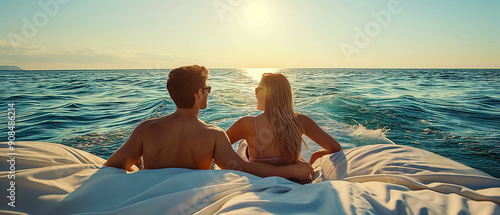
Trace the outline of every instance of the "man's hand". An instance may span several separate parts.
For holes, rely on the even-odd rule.
[[[306,162],[300,161],[298,161],[296,165],[295,163],[295,169],[294,173],[295,175],[294,177],[299,180],[308,182],[312,181],[312,180],[311,176],[314,171],[314,170],[310,164]]]

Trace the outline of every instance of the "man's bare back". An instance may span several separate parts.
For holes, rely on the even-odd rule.
[[[125,169],[129,167],[129,171],[139,170],[136,166],[131,166],[132,164],[137,163],[142,155],[145,169],[155,169],[172,167],[177,168],[204,169],[210,169],[213,160],[215,155],[216,144],[220,145],[225,144],[224,140],[227,136],[223,129],[203,122],[190,110],[179,109],[172,114],[160,118],[148,120],[137,126],[123,146],[118,149],[108,160],[107,165],[117,166]]]
[[[153,169],[173,167],[196,169],[210,169],[214,151],[216,136],[222,130],[215,126],[209,125],[197,119],[188,121],[181,117],[173,115],[169,115],[161,118],[149,120],[143,123],[141,130],[143,138],[143,160],[145,169]]]

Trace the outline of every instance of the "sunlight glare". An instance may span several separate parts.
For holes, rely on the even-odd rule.
[[[261,26],[267,23],[268,20],[270,15],[267,7],[261,3],[255,2],[251,4],[247,8],[246,12],[246,16],[249,22],[253,25],[257,26]]]
[[[264,73],[274,73],[278,70],[275,68],[247,68],[243,69],[248,73],[248,75],[254,79],[256,81],[260,81]]]

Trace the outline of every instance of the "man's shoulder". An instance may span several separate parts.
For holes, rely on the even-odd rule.
[[[149,130],[150,130],[155,127],[156,121],[159,120],[155,118],[153,119],[148,119],[140,123],[135,129],[136,132],[143,133]]]
[[[226,137],[227,136],[226,133],[223,129],[219,127],[214,125],[206,124],[205,129],[206,131],[206,135],[211,137],[218,138]]]
[[[138,128],[145,128],[153,126],[155,122],[158,119],[154,118],[152,119],[148,119],[140,123],[137,127]]]
[[[205,124],[204,128],[208,131],[207,132],[214,134],[219,134],[217,133],[226,132],[223,129],[217,126],[209,124]]]

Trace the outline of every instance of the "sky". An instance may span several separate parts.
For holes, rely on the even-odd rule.
[[[203,65],[209,68],[500,68],[500,0],[473,1],[469,0],[250,0],[105,0],[26,0],[20,1],[0,0],[0,65],[15,65],[27,70],[104,69],[161,69],[193,64]]]

